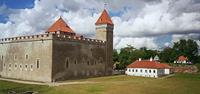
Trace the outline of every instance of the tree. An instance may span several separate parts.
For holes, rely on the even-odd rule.
[[[118,67],[121,69],[127,68],[125,67],[132,62],[131,57],[131,53],[136,49],[132,46],[128,45],[129,46],[121,49],[120,50],[119,57],[119,61],[120,63]]]
[[[198,45],[195,41],[190,39],[188,40],[182,40],[184,39],[180,40],[179,42],[175,42],[173,48],[174,49],[176,50],[178,56],[179,55],[183,55],[187,57],[188,57],[189,60],[195,63],[196,60],[198,55]]]
[[[161,55],[159,55],[162,62],[172,63],[175,59],[176,61],[176,59],[178,55],[177,54],[179,53],[175,52],[177,51],[172,48],[168,47],[164,49],[160,54]]]
[[[118,58],[118,53],[116,49],[114,49],[113,52],[113,62],[118,62],[119,60],[118,61],[119,56]]]

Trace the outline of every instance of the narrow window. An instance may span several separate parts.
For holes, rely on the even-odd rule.
[[[36,61],[36,67],[39,68],[40,68],[40,60],[38,58]]]
[[[29,65],[25,65],[25,68],[29,67],[27,66]]]
[[[134,69],[132,69],[132,72],[134,72]]]
[[[131,70],[132,69],[129,69],[129,73]]]
[[[33,71],[33,65],[30,65],[30,71]]]
[[[66,59],[65,66],[65,68],[68,68],[69,66],[69,61],[70,60]]]
[[[9,64],[9,67],[11,67],[11,64]]]
[[[15,68],[17,68],[17,64],[15,64]]]
[[[30,65],[31,70],[33,67],[33,65]]]
[[[137,73],[137,68],[136,71]]]
[[[145,70],[145,73],[147,73],[147,70]]]
[[[16,54],[14,57],[14,60],[18,59],[17,58]]]
[[[76,61],[75,59],[74,64],[77,64],[77,60]]]
[[[142,72],[142,69],[139,71]]]
[[[6,67],[5,63],[4,62],[4,67]]]
[[[30,57],[27,55],[24,57],[27,59]]]
[[[149,70],[149,73],[151,73],[151,70]]]
[[[18,66],[21,68],[22,68],[22,65]]]
[[[89,61],[87,63],[89,66]]]
[[[3,56],[1,56],[2,62],[3,60]]]

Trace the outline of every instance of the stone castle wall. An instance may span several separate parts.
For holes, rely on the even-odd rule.
[[[49,62],[52,62],[52,35],[48,34],[42,34],[44,35],[25,36],[18,37],[12,38],[1,39],[0,44],[0,54],[1,60],[0,58],[1,66],[1,70],[0,74],[2,77],[18,79],[25,80],[40,81],[45,82],[49,82],[52,80],[51,77],[51,72],[52,64]]]
[[[101,76],[105,75],[105,69],[106,63],[105,59],[106,59],[105,51],[106,46],[106,42],[92,39],[82,38],[78,37],[70,38],[66,38],[63,36],[55,36],[54,40],[53,41],[53,69],[52,73],[53,79],[54,81],[61,80],[71,79],[84,78],[88,77]]]
[[[94,39],[85,38],[81,37],[71,36],[55,34],[42,34],[40,35],[26,36],[16,37],[12,38],[0,39],[0,74],[2,77],[26,80],[49,82],[62,80],[71,79],[81,78],[95,76],[101,76],[105,74],[106,58],[105,54],[106,42]],[[39,65],[37,64],[39,61]]]

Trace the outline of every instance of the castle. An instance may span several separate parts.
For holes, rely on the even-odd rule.
[[[113,40],[113,33],[114,25],[107,11],[105,9],[95,24],[96,28],[96,39],[92,39],[81,36],[77,36],[75,32],[69,27],[61,17],[43,34],[36,35],[15,37],[9,38],[0,39],[0,76],[6,78],[10,78],[24,80],[46,82],[52,82],[65,80],[72,79],[76,79],[92,77],[110,75],[112,74],[112,62]]]

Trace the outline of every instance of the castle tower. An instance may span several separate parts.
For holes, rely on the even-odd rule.
[[[107,62],[106,66],[106,70],[107,74],[105,75],[110,75],[112,72],[113,60],[112,60],[113,44],[113,33],[114,25],[107,11],[104,9],[101,15],[95,24],[96,26],[96,39],[106,41],[106,64]]]
[[[47,33],[51,33],[62,34],[72,35],[75,35],[75,33],[68,25],[61,17],[47,30],[46,34]]]

